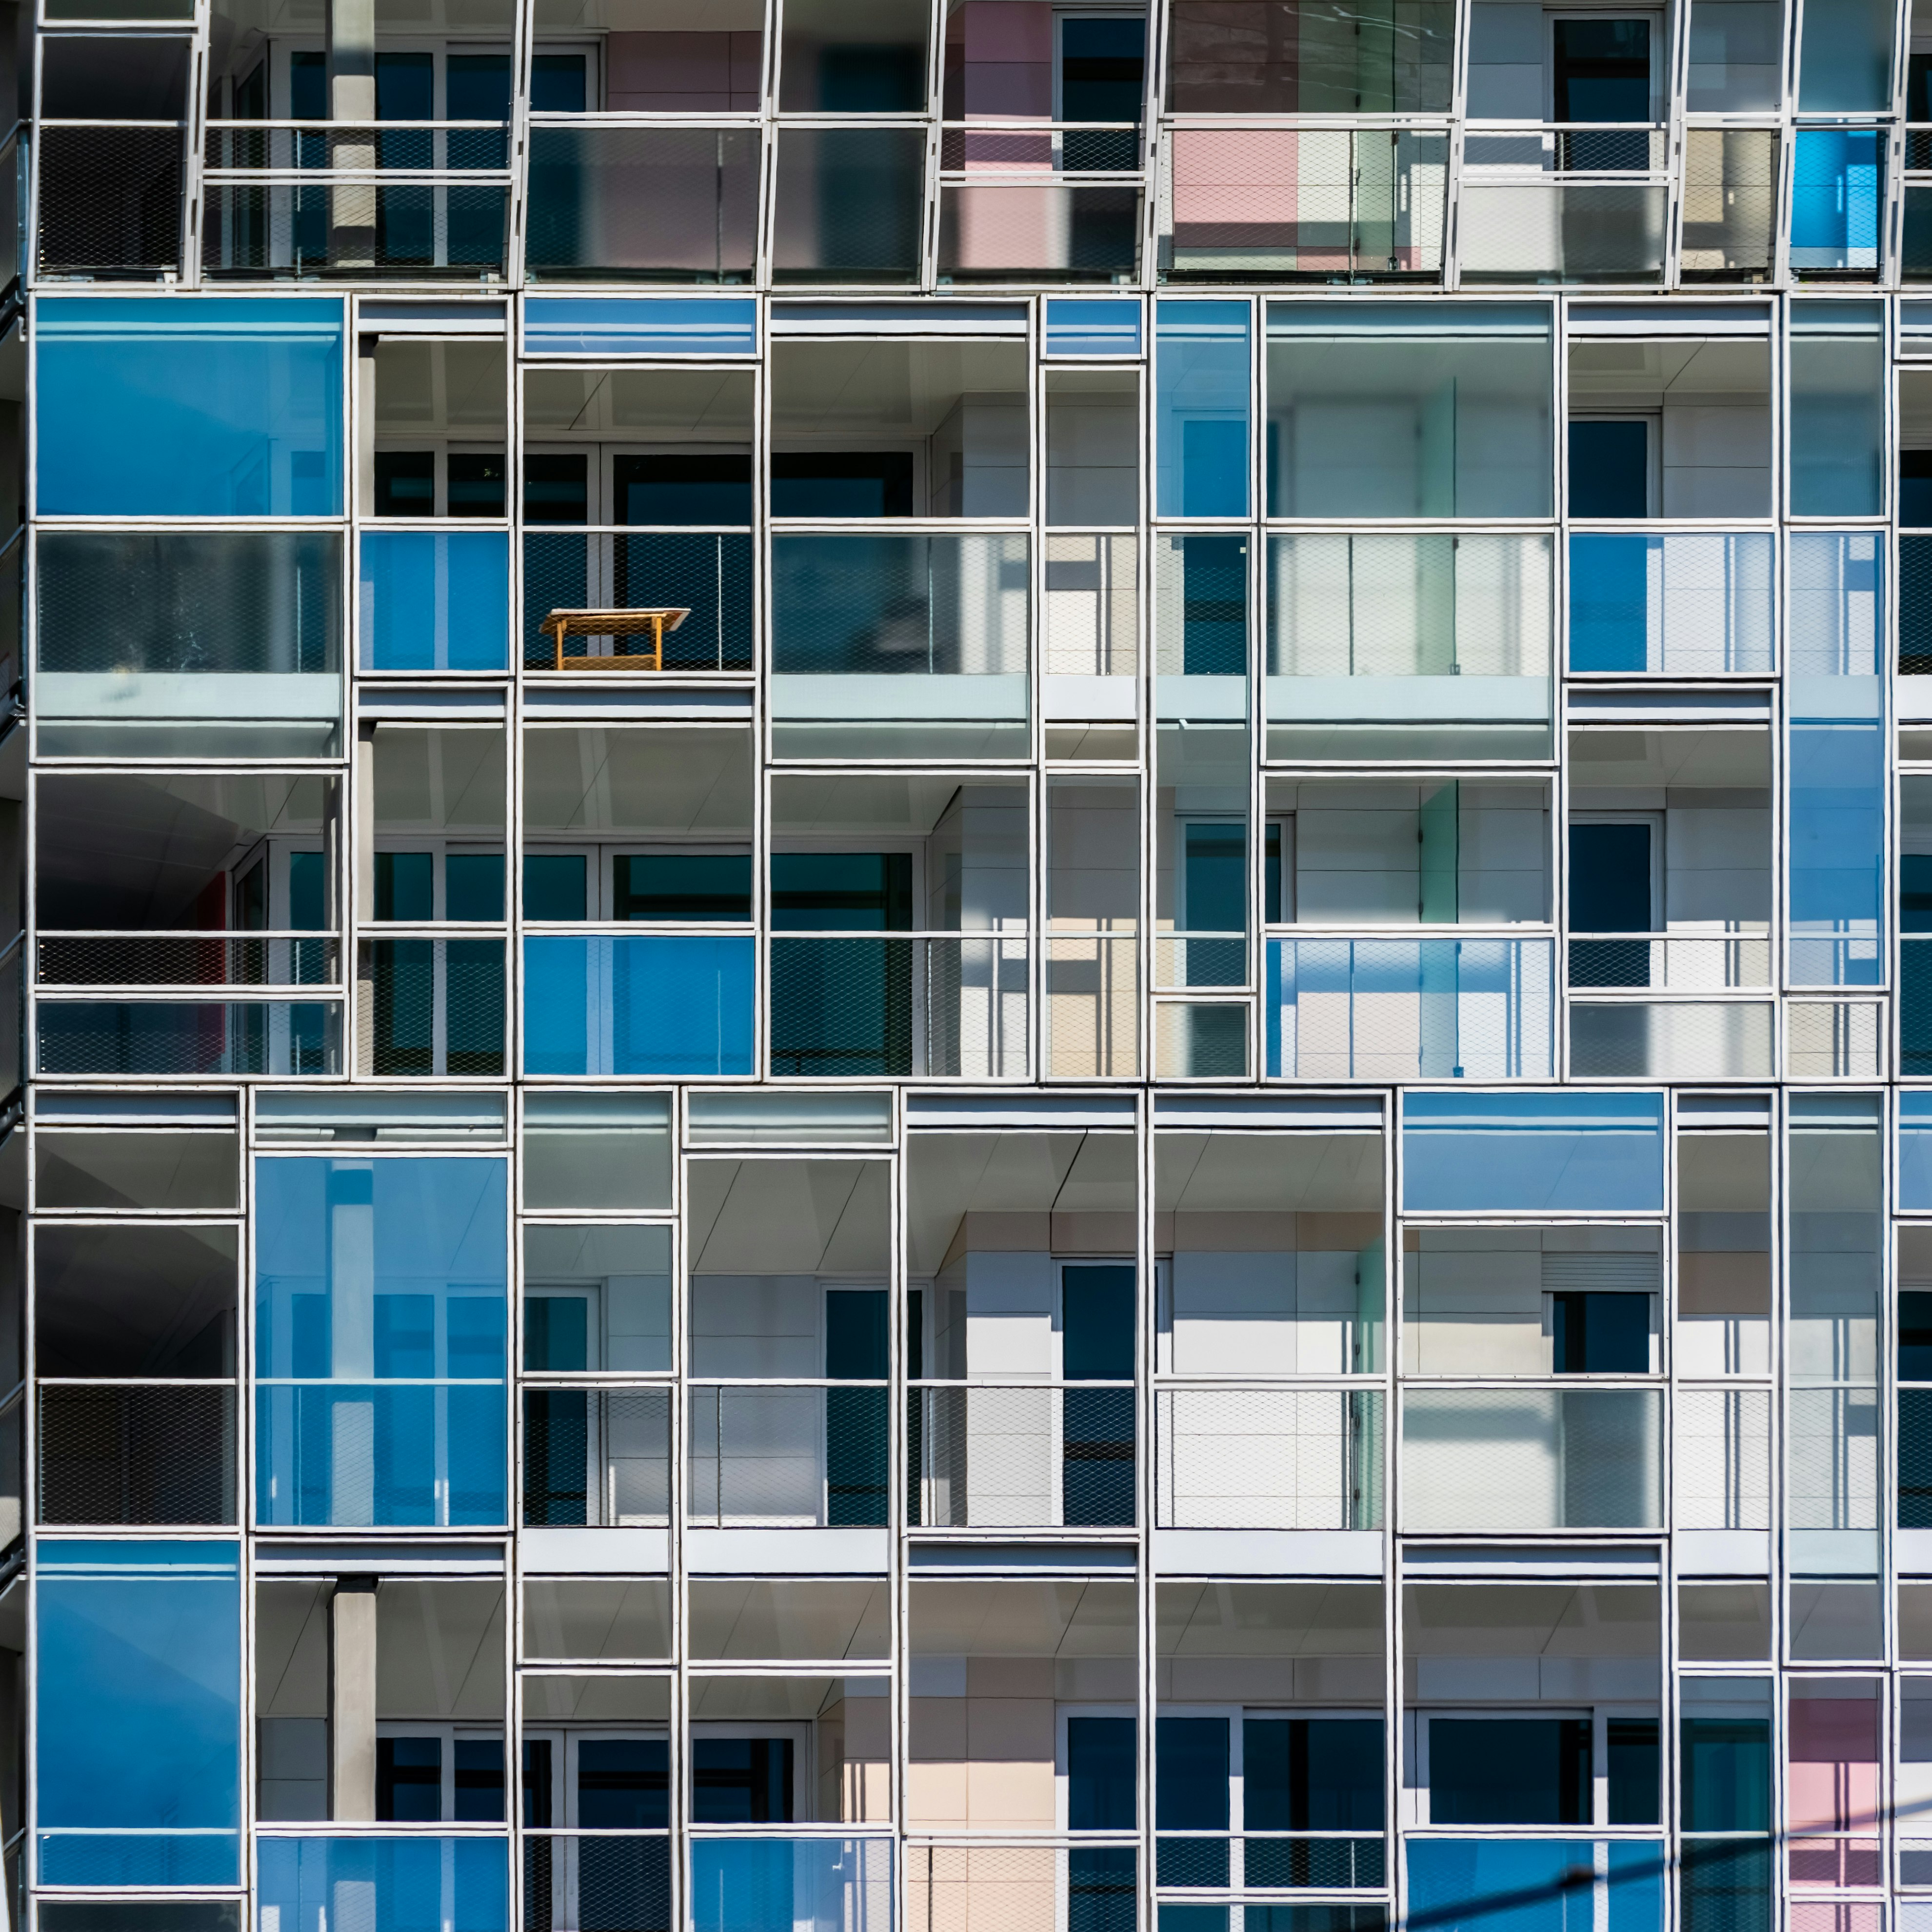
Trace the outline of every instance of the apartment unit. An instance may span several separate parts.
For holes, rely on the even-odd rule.
[[[0,692],[0,1932],[1932,1932],[1932,4],[1788,0],[40,0],[7,4],[1,38]]]

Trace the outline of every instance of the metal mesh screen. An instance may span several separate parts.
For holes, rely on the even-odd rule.
[[[325,183],[271,184],[210,181],[202,246],[203,270],[212,275],[247,276],[275,271],[314,273],[349,270],[361,275],[380,276],[387,272],[472,280],[504,268],[511,195],[506,184],[470,183],[334,186]]]
[[[907,1914],[912,1932],[977,1932],[977,1928],[996,1924],[1004,1932],[1060,1932],[1057,1905],[1067,1852],[1053,1846],[911,1845],[907,1847]]]
[[[913,942],[902,938],[774,938],[770,945],[770,1024],[772,1072],[795,1076],[906,1076],[912,1069]]]
[[[1682,1846],[1679,1873],[1679,1922],[1684,1932],[1761,1932],[1772,1922],[1772,1849],[1769,1838],[1686,1839]]]
[[[38,190],[38,267],[41,274],[176,268],[180,262],[184,130],[178,126],[64,126],[42,123],[34,153]]]
[[[888,1522],[889,1395],[885,1388],[862,1387],[696,1388],[689,1406],[691,1492],[686,1514],[696,1522],[879,1526]]]
[[[959,282],[1022,277],[1051,281],[1109,283],[1134,277],[1139,265],[1141,190],[1135,184],[1081,184],[1050,179],[970,181],[943,185],[940,201],[939,272],[942,279]],[[1090,130],[1080,146],[1108,138],[1107,130]]]
[[[1130,1526],[1136,1521],[1134,1392],[1130,1388],[1076,1385],[1064,1387],[932,1388],[917,1394],[917,1422],[909,1437],[921,1521],[943,1527]]]
[[[1660,1396],[1650,1389],[1564,1390],[1518,1388],[1508,1390],[1412,1389],[1404,1395],[1402,1410],[1405,1462],[1401,1503],[1404,1530],[1430,1532],[1654,1528],[1661,1522]]]
[[[1684,1389],[1678,1391],[1673,1412],[1675,1436],[1675,1522],[1678,1528],[1763,1530],[1770,1528],[1771,1463],[1771,1403],[1768,1390]]]
[[[618,274],[686,283],[739,284],[752,278],[756,256],[760,140],[757,129],[538,125],[530,129],[526,263],[532,278],[580,279],[586,274]]]
[[[382,1076],[501,1076],[505,1065],[505,950],[502,940],[412,938],[362,941],[359,950],[358,989],[365,1071]]]
[[[578,1932],[670,1932],[670,1843],[668,1834],[526,1833],[524,1840],[524,1922],[527,1932],[562,1926]]]
[[[1883,1008],[1873,1001],[1810,1001],[1792,999],[1786,1002],[1787,1074],[1792,1079],[1836,1077],[1872,1078],[1882,1077]],[[1902,945],[1900,1006],[1903,1070],[1906,1074],[1932,1072],[1932,958],[1922,968],[1918,946]],[[1923,975],[1915,986],[1915,973]]]
[[[1480,181],[1465,173],[1459,216],[1462,274],[1466,283],[1526,280],[1654,280],[1663,273],[1667,230],[1668,189],[1660,184]]]
[[[1162,1077],[1241,1078],[1246,1075],[1248,1058],[1248,1009],[1245,1004],[1157,1003],[1154,1012],[1155,1061],[1157,1074]],[[1205,945],[1239,954],[1246,951],[1243,942],[1204,942]],[[1196,941],[1189,948],[1197,958],[1204,944]]]
[[[670,1399],[668,1390],[655,1388],[628,1390],[526,1389],[524,1398],[524,1520],[527,1526],[626,1526],[665,1523],[669,1511]]]
[[[987,936],[914,941],[924,1016],[922,1071],[932,1075],[983,1078],[1017,1077],[1025,1073],[1027,1056],[1029,946],[1024,937]]]
[[[1138,1068],[1139,961],[1137,941],[1133,937],[1094,934],[1054,934],[1046,941],[1046,1050],[1049,1071],[1056,1077],[1133,1076]]]
[[[1161,1527],[1303,1529],[1373,1528],[1381,1525],[1382,1454],[1380,1396],[1373,1390],[1214,1388],[1160,1390],[1156,1396],[1159,1522]]]
[[[38,1516],[44,1523],[86,1525],[230,1525],[236,1522],[235,1394],[232,1386],[52,1384],[40,1389],[38,1457]]]
[[[1046,585],[1042,627],[1043,670],[1048,676],[1131,676],[1138,670],[1138,545],[1134,536],[1052,534],[1045,538]]]
[[[1380,1835],[1358,1838],[1246,1838],[1244,1842],[1244,1882],[1250,1887],[1303,1888],[1365,1888],[1380,1887],[1387,1882],[1384,1840]]]
[[[541,627],[554,610],[687,608],[690,614],[662,640],[664,670],[741,670],[752,668],[754,649],[754,542],[750,533],[690,531],[630,535],[550,532],[527,533],[524,538],[524,664],[532,670],[556,668],[556,640]],[[564,656],[567,661],[610,655],[614,641],[608,636],[572,635],[565,640]]]
[[[1932,532],[1902,532],[1899,538],[1899,670],[1901,675],[1932,675]]]
[[[68,986],[197,985],[333,985],[337,977],[339,942],[332,938],[277,939],[180,934],[88,936],[53,934],[39,939],[38,979],[40,983]]]
[[[42,1000],[36,1006],[38,1070],[47,1073],[185,1074],[201,1076],[328,1074],[340,1071],[340,1010],[335,1004],[268,1002],[92,1001]]]
[[[778,136],[772,250],[774,275],[781,282],[908,282],[916,277],[920,248],[926,135],[918,128],[882,127],[814,128],[787,126]]]
[[[340,669],[342,538],[324,531],[117,532],[43,532],[36,542],[38,666],[43,672],[332,673]]]
[[[1772,1077],[1774,1052],[1774,1012],[1771,1003],[1679,1003],[1653,1004],[1634,1002],[1613,1005],[1572,1004],[1570,1012],[1570,1071],[1576,1078],[1622,1077],[1691,1078]]]

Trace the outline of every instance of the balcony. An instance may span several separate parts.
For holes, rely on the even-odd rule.
[[[670,1392],[662,1388],[626,1390],[526,1387],[524,1394],[524,1522],[526,1526],[661,1527],[669,1521],[670,1426]]]
[[[754,539],[748,531],[710,531],[680,527],[640,531],[626,529],[529,532],[524,536],[524,665],[529,670],[560,670],[559,642],[542,627],[552,610],[686,609],[684,621],[663,634],[660,663],[664,673],[751,670],[755,640]],[[613,675],[638,668],[630,638],[572,632],[562,640],[562,655],[575,670],[595,672],[603,659]]]
[[[538,121],[531,124],[525,267],[532,282],[621,280],[647,283],[728,285],[750,282],[755,271],[760,136],[756,127],[640,126]]]
[[[1553,1076],[1554,941],[1493,938],[1425,940],[1270,938],[1266,944],[1263,992],[1269,1077],[1320,1080],[1547,1079]]]
[[[777,534],[772,538],[773,658],[770,688],[774,749],[778,757],[1007,757],[1024,755],[1028,741],[1029,539],[1023,534]]]
[[[922,1384],[909,1393],[908,1449],[914,1520],[929,1528],[971,1528],[1132,1527],[1135,1522],[1135,1398],[1132,1384]]]
[[[1004,120],[946,126],[941,131],[941,202],[939,274],[942,282],[1031,280],[1106,284],[1132,280],[1139,262],[1142,130],[1136,122],[1072,124]]]
[[[1162,1528],[1260,1529],[1375,1529],[1382,1526],[1383,1454],[1381,1394],[1374,1390],[1233,1387],[1219,1384],[1196,1388],[1162,1388],[1155,1394],[1158,1458],[1157,1524]]]
[[[1172,130],[1163,153],[1156,220],[1160,269],[1163,282],[1274,280],[1316,283],[1435,284],[1441,280],[1447,202],[1448,132],[1436,129],[1366,130],[1180,126]]]
[[[686,1504],[687,1522],[716,1528],[879,1526],[889,1522],[889,1396],[886,1387],[825,1382],[784,1384],[695,1384],[691,1389],[688,1421],[690,1490]]]
[[[1549,539],[1534,536],[1272,536],[1268,541],[1267,755],[1271,760],[1548,758],[1552,717],[1553,561]]]
[[[1736,674],[1766,675],[1775,670],[1775,539],[1770,532],[1632,534],[1592,532],[1573,533],[1569,540],[1569,668],[1572,673],[1612,673],[1697,677]]]
[[[888,938],[844,933],[784,934],[770,941],[770,1042],[773,1076],[806,1078],[927,1076],[987,1078],[1024,1077],[1028,1060],[1029,945],[1026,934],[923,933]]]
[[[1466,283],[1654,283],[1663,279],[1668,235],[1670,134],[1666,128],[1635,124],[1549,124],[1540,128],[1471,129],[1465,136],[1460,232],[1462,277]]]
[[[429,122],[228,121],[210,124],[204,164],[203,270],[210,275],[237,278],[343,274],[490,280],[506,270],[511,178],[507,128],[495,122]]]
[[[1655,1528],[1662,1524],[1660,1396],[1656,1388],[1409,1388],[1402,1398],[1405,1479],[1401,1528],[1408,1533],[1512,1533],[1570,1530]]]

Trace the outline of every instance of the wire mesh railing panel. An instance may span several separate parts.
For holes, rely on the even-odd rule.
[[[106,1526],[218,1525],[236,1522],[235,1392],[231,1386],[43,1383],[39,1390],[38,1509],[44,1524]]]
[[[1541,179],[1515,179],[1502,171],[1487,179],[1465,172],[1459,215],[1459,243],[1463,279],[1470,283],[1525,280],[1654,282],[1662,278],[1667,244],[1669,188],[1661,182],[1614,183],[1555,173]]]
[[[1268,668],[1270,680],[1454,676],[1459,680],[1458,716],[1480,716],[1484,700],[1520,702],[1517,693],[1472,680],[1549,678],[1553,660],[1553,560],[1550,539],[1541,536],[1270,536],[1267,554]],[[1291,692],[1270,692],[1270,716]]]
[[[508,172],[510,160],[507,124],[476,122],[230,121],[211,122],[206,131],[206,166],[211,173],[315,172],[338,174]]]
[[[1001,934],[914,940],[918,995],[922,1013],[921,1072],[927,1076],[992,1078],[1024,1076],[1027,1066],[1029,999],[1029,945],[1025,936]]]
[[[1685,1388],[1678,1390],[1673,1408],[1676,1528],[1762,1530],[1770,1528],[1771,1468],[1771,1392],[1762,1389]]]
[[[357,992],[364,1071],[383,1076],[502,1076],[505,1070],[505,946],[501,939],[400,938],[362,940],[358,946]]]
[[[77,1000],[42,998],[35,1005],[38,1068],[44,1074],[115,1074],[215,1077],[230,1076],[300,1076],[338,1074],[341,1070],[341,1007],[334,1002],[128,1000]]]
[[[1550,1078],[1553,1067],[1554,941],[1547,940],[1269,940],[1263,985],[1269,1074],[1300,1078],[1372,1079]]]
[[[770,1034],[772,1071],[775,1076],[795,1077],[905,1076],[913,1072],[914,941],[907,938],[774,937],[770,944]]]
[[[1771,1078],[1775,1065],[1775,1014],[1771,1002],[1593,1003],[1576,1000],[1569,1006],[1570,1071],[1576,1078]]]
[[[1685,1932],[1759,1932],[1772,1921],[1774,1873],[1772,1843],[1768,1838],[1686,1838],[1682,1846],[1679,1869],[1679,1922]]]
[[[524,1921],[527,1932],[544,1927],[549,1932],[670,1932],[670,1846],[668,1832],[526,1832],[524,1840]]]
[[[1382,1453],[1380,1398],[1375,1390],[1216,1388],[1162,1389],[1156,1396],[1159,1438],[1158,1521],[1161,1527],[1292,1529],[1376,1528],[1381,1524]]]
[[[686,1503],[688,1520],[719,1526],[883,1526],[888,1520],[889,1393],[882,1387],[698,1386],[692,1389],[688,1415],[691,1492]]]
[[[211,178],[206,187],[202,258],[203,272],[220,278],[341,273],[474,280],[501,275],[506,261],[510,201],[509,187],[456,176],[441,182],[340,182]]]
[[[761,136],[755,128],[626,127],[538,122],[530,128],[525,260],[532,279],[556,280],[615,275],[673,283],[731,284],[752,280],[757,256]]]
[[[940,132],[940,166],[946,172],[998,172],[1050,174],[1056,172],[1132,172],[1142,166],[1142,130],[1138,123],[1052,124],[1041,122],[1024,124],[993,122],[946,125]]]
[[[1063,1386],[986,1386],[927,1388],[915,1392],[910,1477],[922,1523],[942,1527],[1130,1527],[1136,1519],[1135,1480],[1137,1438],[1132,1389],[1075,1384]]]
[[[1571,991],[1628,988],[1690,992],[1732,989],[1770,989],[1772,985],[1772,944],[1767,925],[1760,933],[1727,933],[1721,936],[1636,934],[1571,939],[1568,945],[1568,980]]]
[[[1088,934],[1054,933],[1045,940],[1046,1053],[1048,1072],[1056,1078],[1132,1077],[1139,1067],[1140,974],[1138,940],[1133,936],[1096,932]]]
[[[1402,1404],[1404,1457],[1401,1504],[1404,1531],[1436,1532],[1656,1528],[1661,1524],[1660,1396],[1654,1389],[1409,1389]]]
[[[1820,1001],[1792,999],[1786,1001],[1786,1076],[1796,1079],[1820,1078],[1882,1078],[1886,1048],[1885,1010],[1877,1001]],[[1916,946],[1902,946],[1900,1004],[1902,1070],[1907,1074],[1932,1071],[1932,1040],[1928,1040],[1928,1022],[1932,1022],[1932,1000],[1923,1004],[1915,998],[1912,980],[1919,957],[1926,956],[1927,993],[1932,995],[1932,956],[1922,956]]]
[[[1899,673],[1908,676],[1932,676],[1932,532],[1900,533],[1898,583]]]
[[[334,987],[338,984],[340,944],[332,936],[278,934],[273,937],[175,933],[41,934],[38,939],[38,982],[43,986],[288,986]]]
[[[43,122],[38,128],[34,159],[38,187],[37,271],[41,276],[147,271],[157,274],[178,268],[181,259],[185,132],[181,126],[110,125],[65,126]]]
[[[780,677],[864,675],[1025,677],[1030,588],[1028,538],[1022,534],[869,535],[780,535],[772,538],[773,670]]]
[[[1068,174],[1043,172],[1039,178],[992,176],[946,182],[940,190],[938,269],[941,284],[1023,279],[1060,283],[1115,284],[1136,279],[1138,272],[1142,190],[1136,183],[1084,182]]]
[[[1044,538],[1046,576],[1042,622],[1042,668],[1046,676],[1132,677],[1138,670],[1138,544],[1132,535],[1055,533]]]
[[[1376,1889],[1388,1883],[1385,1841],[1380,1834],[1372,1836],[1313,1835],[1246,1836],[1242,1841],[1244,1886],[1255,1889]]]
[[[543,627],[554,610],[684,609],[689,614],[662,639],[662,668],[664,671],[749,670],[755,650],[754,541],[749,532],[662,531],[638,533],[546,531],[527,532],[524,538],[524,663],[529,670],[560,668],[556,634]],[[567,664],[625,656],[628,662],[611,663],[612,673],[639,669],[640,638],[572,632],[563,640],[560,654]]]
[[[35,542],[38,670],[43,674],[334,674],[341,668],[342,537],[328,531],[67,532],[41,532]]]
[[[600,1526],[656,1526],[668,1523],[669,1511],[670,1397],[668,1390],[525,1389],[524,1508],[526,1525]]]
[[[912,1932],[1134,1932],[1138,1852],[1132,1845],[914,1844],[907,1846],[907,1917]]]
[[[1774,267],[1780,142],[1776,129],[1687,129],[1683,159],[1682,272],[1686,280],[1756,281],[1768,278]]]
[[[1879,1528],[1882,1498],[1879,1394],[1875,1386],[1798,1386],[1788,1391],[1784,1502],[1787,1525],[1799,1530],[1871,1530]]]

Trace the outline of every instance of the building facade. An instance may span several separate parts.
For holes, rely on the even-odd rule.
[[[1932,13],[1874,0],[42,0],[17,20],[0,332],[0,1840],[20,1932],[1932,1932]]]

